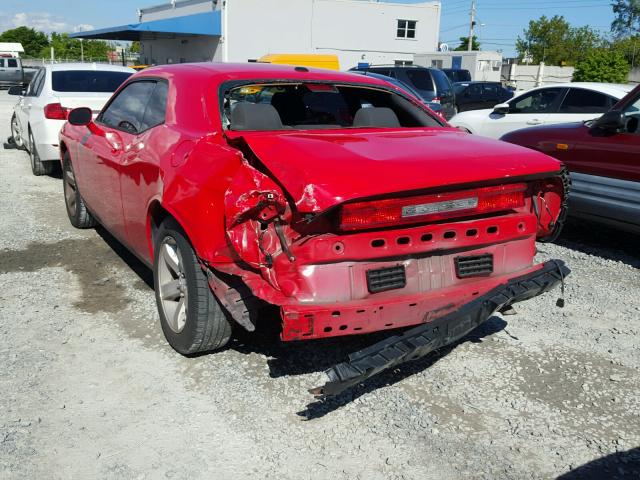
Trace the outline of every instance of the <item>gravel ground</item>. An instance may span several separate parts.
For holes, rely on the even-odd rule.
[[[279,345],[269,332],[238,338],[223,352],[190,358],[180,357],[166,344],[159,326],[149,272],[102,230],[77,231],[67,223],[59,177],[32,177],[26,153],[0,149],[0,479],[72,478],[137,479],[175,478],[358,479],[437,479],[640,478],[640,238],[592,225],[572,224],[557,244],[541,245],[539,259],[564,258],[574,271],[567,283],[567,307],[555,308],[557,290],[517,306],[516,316],[494,317],[458,345],[382,375],[362,387],[326,402],[315,403],[305,389],[323,382],[322,370],[373,340],[369,338],[351,338],[294,345]],[[0,138],[7,138],[13,99],[0,91]]]

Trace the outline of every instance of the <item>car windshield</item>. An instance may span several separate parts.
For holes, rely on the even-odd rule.
[[[76,70],[52,71],[52,90],[59,92],[97,92],[110,93],[114,91],[133,73],[116,71]]]
[[[222,115],[224,128],[234,130],[272,130],[293,129],[298,130],[348,128],[392,128],[434,126],[442,126],[442,122],[426,111],[399,94],[373,87],[320,83],[277,83],[275,84],[257,84],[237,86],[224,91]]]

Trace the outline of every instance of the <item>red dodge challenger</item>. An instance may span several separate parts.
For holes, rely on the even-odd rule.
[[[388,367],[419,357],[462,337],[497,311],[553,288],[570,272],[560,260],[534,265],[535,241],[553,239],[560,231],[566,212],[565,200],[568,180],[560,162],[540,153],[464,133],[449,127],[415,98],[384,81],[358,75],[286,66],[246,64],[188,64],[149,68],[133,76],[120,87],[94,121],[88,108],[73,109],[59,137],[67,211],[72,224],[83,229],[100,223],[153,269],[157,301],[163,332],[172,347],[184,355],[221,348],[229,341],[234,323],[252,332],[262,306],[278,306],[281,319],[281,339],[286,341],[358,334],[410,326],[327,371],[330,382],[313,392],[330,396]]]

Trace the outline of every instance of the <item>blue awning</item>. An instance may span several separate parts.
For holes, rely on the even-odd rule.
[[[118,26],[88,31],[76,32],[69,36],[74,38],[136,41],[140,39],[142,34],[153,34],[159,37],[170,37],[174,35],[195,35],[220,36],[222,31],[221,20],[221,11],[215,11],[152,21]]]

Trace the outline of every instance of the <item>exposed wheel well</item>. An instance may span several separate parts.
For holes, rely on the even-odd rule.
[[[150,205],[148,216],[149,232],[148,230],[149,236],[148,240],[149,246],[150,258],[154,259],[154,239],[159,227],[165,219],[173,217],[167,210],[163,208],[160,202],[156,200]]]
[[[60,159],[61,163],[64,163],[64,157],[67,152],[68,152],[68,148],[64,142],[61,142],[59,147],[60,151]]]

